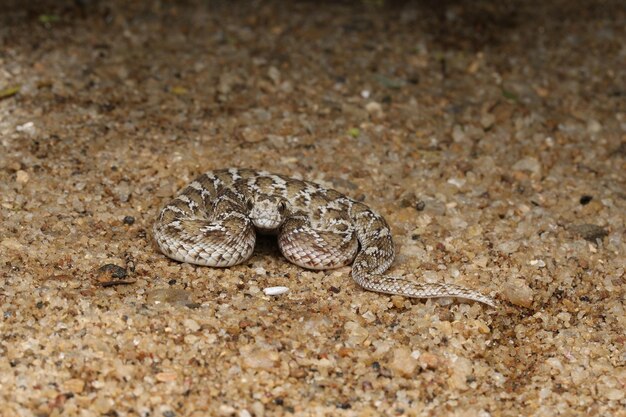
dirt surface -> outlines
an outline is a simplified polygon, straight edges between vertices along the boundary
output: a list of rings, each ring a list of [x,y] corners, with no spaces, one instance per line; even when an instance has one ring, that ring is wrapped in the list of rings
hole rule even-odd
[[[280,2],[131,2],[121,1],[3,2],[0,18],[0,410],[2,416],[424,416],[624,416],[626,381],[624,289],[626,188],[626,13],[622,1],[404,2],[366,1],[350,3]],[[429,281],[458,283],[497,297],[501,306],[496,310],[474,303],[414,300],[362,291],[349,277],[350,267],[325,272],[305,271],[282,259],[272,239],[263,239],[249,262],[224,270],[179,264],[160,254],[151,241],[151,228],[159,207],[199,172],[227,166],[260,168],[316,181],[364,201],[384,215],[393,228],[398,255],[391,272]],[[289,286],[287,294],[266,297],[263,288]]]

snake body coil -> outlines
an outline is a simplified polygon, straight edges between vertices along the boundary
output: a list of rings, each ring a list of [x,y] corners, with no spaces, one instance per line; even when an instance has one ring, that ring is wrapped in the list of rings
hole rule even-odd
[[[257,170],[232,168],[205,172],[181,190],[178,195],[161,210],[154,226],[154,238],[164,254],[178,261],[214,267],[227,267],[242,263],[252,255],[257,232],[277,234],[279,249],[290,262],[308,269],[331,269],[352,263],[352,277],[361,287],[372,291],[418,298],[459,297],[495,306],[494,299],[472,290],[452,284],[418,283],[404,278],[383,275],[395,258],[391,231],[384,218],[365,205],[338,192],[314,183]]]

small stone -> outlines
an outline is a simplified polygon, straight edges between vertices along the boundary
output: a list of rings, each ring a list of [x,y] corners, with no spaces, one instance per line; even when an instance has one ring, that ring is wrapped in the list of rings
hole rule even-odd
[[[266,135],[258,131],[259,130],[254,128],[248,127],[244,127],[240,132],[241,136],[245,142],[250,143],[256,143],[262,141],[266,138]]]
[[[353,321],[349,321],[344,325],[344,329],[347,331],[348,335],[348,341],[347,339],[348,344],[352,346],[360,345],[369,337],[369,333],[366,329],[362,327],[357,323]]]
[[[274,351],[269,349],[264,349],[258,348],[252,350],[246,354],[242,354],[244,357],[243,363],[245,367],[256,369],[270,369],[275,367],[279,359],[278,353]]]
[[[502,295],[507,299],[513,304],[528,308],[531,306],[533,298],[533,291],[526,283],[523,279],[513,278],[505,283],[502,289]]]
[[[167,303],[176,305],[191,306],[192,304],[191,297],[190,293],[184,290],[180,289],[175,289],[168,288],[164,289],[159,289],[153,290],[147,293],[147,302],[151,304],[156,304]]]
[[[538,268],[542,268],[546,266],[545,262],[543,260],[539,259],[534,259],[529,261],[529,264]]]
[[[28,182],[29,180],[29,175],[26,171],[20,170],[19,169],[16,173],[16,182],[22,184],[24,184]]]
[[[619,401],[623,399],[625,395],[625,391],[621,389],[613,388],[604,392],[604,395],[608,400]]]
[[[109,413],[114,405],[113,399],[104,397],[97,397],[93,402],[90,409],[94,410],[97,414],[109,414]]]
[[[382,107],[380,103],[374,101],[370,101],[365,107],[365,108],[369,115],[375,118],[382,118],[384,115]]]
[[[280,79],[281,77],[280,72],[276,67],[272,66],[268,69],[268,76],[276,86],[280,83]]]
[[[191,319],[184,319],[183,322],[183,324],[189,331],[194,332],[198,331],[200,328],[201,327],[195,320]]]
[[[504,253],[505,254],[511,254],[517,251],[520,245],[519,241],[511,240],[509,241],[505,241],[500,243],[496,245],[496,249],[500,252]]]
[[[490,329],[488,325],[482,321],[480,320],[476,320],[475,322],[476,328],[480,334],[488,334],[490,333]]]
[[[389,364],[389,368],[393,371],[399,374],[405,376],[411,376],[417,367],[418,361],[411,355],[411,351],[408,347],[402,346],[404,347],[399,347],[393,350],[393,359]]]
[[[17,239],[13,238],[7,238],[1,241],[0,242],[0,246],[4,247],[4,248],[16,251],[21,251],[25,248],[24,247]]]
[[[231,406],[225,404],[221,404],[223,405],[220,405],[218,411],[220,416],[226,417],[235,415],[236,411],[236,409]]]
[[[419,362],[420,366],[424,369],[437,369],[443,362],[443,358],[428,352],[423,352],[419,357]]]
[[[588,195],[582,195],[579,201],[581,205],[585,205],[592,201],[593,197],[594,196]]]
[[[593,224],[582,224],[578,225],[570,226],[570,229],[573,233],[582,237],[586,240],[595,243],[597,239],[602,239],[608,235],[608,231],[601,227]]]
[[[123,223],[127,225],[131,225],[135,223],[135,218],[132,216],[125,216],[123,219]]]
[[[596,120],[591,119],[587,124],[587,131],[590,133],[599,133],[602,129],[602,125]]]
[[[537,158],[531,157],[527,157],[517,161],[511,168],[515,171],[528,171],[533,175],[538,177],[541,176],[542,168],[540,163]]]
[[[287,293],[289,290],[289,288],[284,286],[276,286],[274,287],[268,287],[263,289],[263,293],[266,295],[271,296],[275,296]]]
[[[265,408],[262,402],[258,401],[257,401],[252,404],[251,409],[254,414],[255,417],[264,417],[265,413]]]
[[[377,317],[376,316],[373,312],[368,310],[368,311],[363,314],[362,315],[363,318],[370,324],[376,321]]]
[[[121,181],[113,190],[115,194],[119,201],[124,203],[129,201],[131,194],[130,183],[127,181]]]
[[[30,121],[16,127],[16,131],[26,133],[30,135],[34,135],[36,133],[36,129],[33,122],[31,121]]]
[[[448,383],[451,388],[461,390],[468,390],[468,381],[471,376],[472,372],[472,363],[469,359],[462,357],[457,357],[450,366],[451,374],[448,379]]]
[[[75,378],[74,378],[66,380],[63,384],[63,386],[64,390],[77,394],[81,393],[83,391],[85,384],[85,382],[81,379]]]
[[[484,129],[488,129],[492,127],[495,122],[496,119],[493,113],[486,113],[481,116],[480,122],[482,126]]]
[[[127,273],[126,269],[117,265],[113,264],[106,264],[98,268],[98,273],[101,277],[106,278],[123,279],[127,277]]]
[[[449,179],[448,179],[447,183],[456,186],[457,188],[461,188],[466,182],[466,180],[461,178],[451,178]]]
[[[158,381],[163,382],[168,382],[175,381],[177,378],[177,373],[172,371],[167,371],[169,372],[161,372],[156,374],[155,377]]]

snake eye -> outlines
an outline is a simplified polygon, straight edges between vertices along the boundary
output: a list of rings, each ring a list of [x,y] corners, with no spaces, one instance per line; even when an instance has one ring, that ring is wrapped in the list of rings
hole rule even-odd
[[[284,212],[286,208],[286,205],[284,201],[280,201],[278,205],[278,208],[280,212]]]
[[[251,199],[247,199],[246,202],[246,206],[248,210],[251,210],[253,207],[253,200]]]

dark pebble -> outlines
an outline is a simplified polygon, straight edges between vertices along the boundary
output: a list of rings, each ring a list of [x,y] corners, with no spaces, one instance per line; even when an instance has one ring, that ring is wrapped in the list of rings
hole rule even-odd
[[[583,195],[579,200],[581,205],[585,205],[589,203],[593,198],[593,196],[589,195]]]
[[[608,235],[608,231],[602,227],[592,224],[582,224],[578,225],[575,225],[570,228],[571,231],[589,241],[595,243],[597,239],[601,239]]]
[[[127,273],[126,269],[121,267],[114,264],[108,264],[101,266],[97,271],[101,274],[108,274],[111,278],[122,279],[127,278]]]
[[[135,223],[135,218],[132,216],[125,216],[123,220],[123,223],[127,225],[131,225]]]

